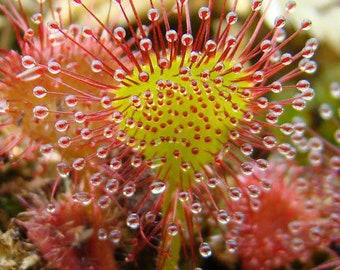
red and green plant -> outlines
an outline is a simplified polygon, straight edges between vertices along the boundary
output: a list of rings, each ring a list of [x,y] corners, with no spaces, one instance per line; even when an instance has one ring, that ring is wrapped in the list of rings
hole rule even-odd
[[[315,73],[317,66],[312,58],[319,44],[311,37],[301,49],[291,50],[290,44],[304,31],[311,27],[310,20],[302,20],[300,28],[286,37],[284,29],[287,18],[296,5],[292,0],[287,3],[286,14],[275,19],[273,27],[269,29],[263,24],[268,9],[258,0],[251,1],[248,15],[239,24],[238,1],[208,1],[193,14],[189,1],[152,1],[144,3],[150,7],[145,15],[137,11],[134,1],[113,1],[109,9],[118,9],[125,24],[100,20],[90,6],[79,0],[70,1],[69,11],[63,10],[51,0],[37,5],[38,12],[28,17],[20,1],[18,7],[9,1],[1,9],[13,26],[20,51],[0,50],[0,102],[2,139],[0,154],[10,158],[9,163],[19,166],[21,160],[35,159],[45,168],[36,175],[53,179],[49,202],[42,198],[38,201],[43,207],[35,207],[21,224],[27,231],[27,235],[51,266],[61,269],[113,269],[139,263],[139,254],[151,247],[157,252],[150,253],[156,269],[173,269],[182,264],[192,268],[212,255],[210,238],[217,235],[226,243],[225,252],[232,250],[244,260],[244,266],[270,268],[285,265],[295,259],[306,258],[295,253],[290,244],[284,245],[272,264],[269,259],[270,253],[249,250],[248,237],[253,238],[257,249],[264,246],[258,226],[273,230],[268,245],[278,244],[278,230],[288,231],[290,224],[304,220],[309,231],[322,219],[321,213],[312,213],[303,208],[310,198],[318,195],[318,186],[338,190],[339,148],[325,140],[328,152],[321,152],[320,139],[310,138],[312,152],[309,156],[312,165],[294,164],[292,173],[312,177],[310,195],[298,192],[299,177],[291,177],[288,184],[285,172],[303,146],[305,125],[300,121],[291,123],[279,121],[287,106],[301,112],[314,94],[309,82],[298,76]],[[315,163],[319,155],[331,160],[330,174],[318,184],[314,177],[327,172],[323,170],[309,175],[321,162]],[[282,169],[276,171],[269,167],[268,158],[277,153],[284,156]],[[74,12],[85,13],[88,21],[97,26],[79,25],[72,19]],[[112,231],[127,238],[132,241],[109,241]],[[327,228],[322,245],[327,246],[333,238]],[[327,197],[321,197],[320,212],[328,209]],[[125,252],[124,260],[116,260],[117,249]],[[282,215],[283,220],[277,228],[271,222]],[[338,215],[339,207],[328,210]],[[313,247],[320,246],[319,242],[307,243]],[[250,194],[265,188],[263,194]],[[68,12],[70,17],[66,20],[62,14]],[[239,230],[238,238],[231,234]],[[229,231],[236,223],[239,228]],[[45,15],[50,10],[51,19]]]

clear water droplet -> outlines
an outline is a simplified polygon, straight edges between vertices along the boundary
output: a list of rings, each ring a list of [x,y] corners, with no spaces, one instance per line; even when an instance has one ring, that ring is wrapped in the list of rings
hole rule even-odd
[[[68,128],[69,126],[68,121],[64,120],[65,119],[61,119],[59,120],[55,123],[55,127],[58,132],[65,132]]]
[[[55,213],[56,209],[56,208],[55,204],[51,203],[48,203],[47,208],[46,207],[47,212],[52,214]]]
[[[47,117],[49,113],[48,108],[44,105],[38,105],[33,108],[33,114],[35,118],[39,119],[43,119]]]
[[[97,232],[97,236],[98,240],[103,241],[107,239],[108,235],[107,236],[107,231],[103,228],[99,228]]]
[[[219,210],[217,217],[217,221],[222,224],[224,224],[224,225],[229,223],[230,219],[230,215],[226,212],[228,211],[223,210]]]
[[[176,224],[172,223],[170,224],[169,224],[167,229],[167,233],[172,236],[176,236],[178,233],[178,226]]]
[[[229,195],[232,200],[240,200],[240,199],[242,196],[242,192],[239,188],[233,187],[232,186],[229,190]]]
[[[102,196],[99,198],[97,204],[98,202],[98,205],[101,209],[105,209],[109,207],[111,203],[111,200],[109,196],[105,195],[103,196]]]
[[[106,183],[105,187],[106,191],[112,194],[117,192],[119,187],[119,183],[117,179],[113,178],[111,179],[109,179]]]
[[[87,192],[79,192],[72,195],[72,197],[73,201],[76,202],[80,203],[86,206],[87,205],[88,205],[92,202],[92,198],[91,194],[90,194]]]
[[[68,107],[75,107],[77,105],[78,101],[78,100],[77,96],[70,94],[71,95],[67,95],[65,98],[65,102]]]
[[[126,184],[123,188],[123,195],[126,197],[132,197],[134,194],[136,190],[136,185],[134,183],[130,182]]]
[[[52,145],[50,144],[44,144],[40,146],[40,153],[43,154],[48,154],[52,153],[52,152],[54,149]]]
[[[164,192],[166,188],[166,184],[162,181],[158,180],[160,181],[156,181],[151,184],[150,187],[151,192],[156,195],[160,194]]]
[[[200,244],[199,251],[200,255],[204,258],[210,257],[212,254],[212,252],[209,244],[205,242],[203,242]]]
[[[98,73],[102,71],[103,69],[103,63],[101,61],[97,60],[93,60],[91,64],[91,69],[94,73]]]
[[[47,92],[47,91],[44,87],[40,86],[35,86],[33,89],[33,95],[38,98],[42,98],[46,96]]]
[[[137,229],[139,226],[139,216],[135,213],[133,213],[129,215],[126,222],[127,226],[131,228],[132,229]]]
[[[72,167],[76,170],[78,171],[84,169],[86,162],[84,158],[79,158],[75,159],[72,163]]]
[[[237,240],[235,239],[228,239],[226,242],[226,248],[228,252],[233,253],[237,251],[238,245]]]
[[[58,141],[58,146],[62,148],[68,148],[70,145],[72,141],[70,137],[66,136],[63,136],[59,138]]]
[[[202,206],[200,202],[195,202],[191,204],[191,208],[190,209],[193,214],[199,214],[202,210]]]
[[[122,165],[122,161],[121,160],[116,158],[112,158],[110,162],[110,167],[114,170],[118,170],[120,169]]]
[[[59,176],[64,178],[68,176],[70,171],[70,170],[69,166],[65,163],[63,162],[59,162],[56,167],[57,167],[57,172],[59,175]]]
[[[115,244],[118,244],[120,242],[121,238],[121,231],[117,229],[114,229],[110,231],[109,236],[108,236],[111,242]]]
[[[101,173],[95,173],[90,177],[90,181],[89,179],[91,185],[95,187],[99,186],[102,182],[102,177]]]
[[[179,193],[179,199],[181,202],[185,202],[189,200],[189,193],[185,191],[183,191]]]

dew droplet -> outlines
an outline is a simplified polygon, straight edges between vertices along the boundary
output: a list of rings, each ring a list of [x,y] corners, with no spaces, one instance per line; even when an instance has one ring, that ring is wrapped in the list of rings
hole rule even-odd
[[[63,119],[60,119],[62,120],[58,120],[55,124],[55,127],[58,132],[63,132],[67,130],[69,126],[68,121],[67,121]]]
[[[203,242],[200,244],[199,251],[200,255],[204,258],[210,257],[212,254],[212,252],[209,244],[205,242]]]
[[[304,241],[300,238],[293,238],[291,242],[291,246],[293,250],[293,251],[297,252],[301,252],[304,248],[305,246]]]
[[[179,199],[181,202],[185,202],[189,200],[189,193],[185,191],[183,191],[179,193]]]
[[[268,149],[272,149],[277,146],[277,141],[275,137],[273,136],[265,136],[263,139],[263,145]]]
[[[286,24],[286,18],[284,16],[280,15],[281,16],[276,17],[274,23],[275,28],[279,29],[284,27]]]
[[[288,226],[289,229],[292,234],[297,234],[301,231],[302,227],[302,225],[300,221],[293,221],[289,223]]]
[[[240,149],[243,154],[247,156],[251,155],[253,153],[253,149],[252,145],[248,143],[245,143],[241,145]]]
[[[104,109],[107,109],[111,107],[112,105],[112,101],[111,97],[110,97],[107,95],[106,95],[102,97],[100,101],[101,105]]]
[[[130,164],[134,167],[137,168],[141,166],[143,161],[141,157],[135,156],[134,155],[131,159],[131,160]]]
[[[47,91],[44,87],[40,86],[35,86],[33,89],[33,95],[38,98],[42,98],[46,96],[47,92]]]
[[[61,70],[61,65],[58,63],[54,61],[49,61],[47,67],[47,68],[50,73],[56,75],[54,74],[58,74]]]
[[[213,177],[211,179],[210,177],[207,181],[207,183],[208,187],[213,189],[217,187],[215,186],[217,186],[219,182],[217,178]]]
[[[242,196],[242,192],[239,188],[233,187],[232,186],[229,190],[229,195],[231,199],[237,201],[235,200],[239,200]]]
[[[166,188],[166,184],[162,181],[157,181],[153,182],[150,186],[150,189],[152,193],[156,195],[160,194],[164,192]]]
[[[239,211],[233,213],[233,221],[234,221],[238,224],[243,224],[243,223],[245,220],[245,214],[241,212],[237,212]]]
[[[168,225],[167,229],[167,233],[172,236],[176,236],[178,233],[178,226],[176,224],[172,223]]]
[[[339,171],[340,169],[340,156],[332,156],[329,161],[330,168],[335,171]]]
[[[62,148],[66,148],[70,146],[71,142],[72,142],[70,137],[66,136],[63,136],[59,138],[58,141],[58,146]]]
[[[118,170],[120,169],[122,165],[122,161],[121,160],[116,158],[112,158],[110,162],[110,167],[114,170]]]
[[[75,122],[80,123],[84,123],[86,119],[86,115],[82,112],[80,111],[78,111],[74,113],[74,118]]]
[[[132,229],[137,229],[139,226],[139,216],[135,213],[131,213],[128,217],[126,222],[127,226],[131,228]]]
[[[72,195],[72,197],[73,201],[76,202],[80,203],[86,206],[87,205],[88,205],[92,202],[92,198],[91,194],[90,194],[87,192],[79,192]]]
[[[251,175],[253,172],[253,168],[254,170],[252,163],[250,162],[244,162],[242,163],[241,163],[240,167],[243,174],[246,175]]]
[[[235,239],[228,239],[226,242],[226,248],[228,252],[233,253],[237,251],[238,245],[237,240]]]
[[[286,65],[286,66],[291,64],[293,60],[293,58],[291,54],[289,53],[285,53],[281,55],[281,60],[280,58],[281,64]]]
[[[335,99],[339,99],[340,97],[340,84],[337,82],[332,82],[330,86],[330,90],[332,97],[337,98]]]
[[[48,213],[52,214],[56,212],[56,208],[55,204],[51,203],[48,203],[47,208],[46,209]]]
[[[148,211],[145,215],[144,217],[146,222],[148,223],[152,223],[155,222],[156,218],[156,214],[150,211]]]
[[[226,20],[229,25],[231,25],[235,24],[238,20],[238,14],[236,12],[232,11],[230,11],[226,16]]]
[[[149,52],[152,48],[152,41],[148,38],[142,38],[139,43],[140,47],[141,50],[145,52]]]
[[[272,42],[269,40],[263,40],[260,45],[261,51],[265,53],[271,51],[272,47]]]
[[[98,73],[102,71],[103,69],[103,64],[100,60],[96,60],[96,59],[92,61],[91,64],[91,69],[94,73]]]
[[[88,140],[92,138],[92,130],[91,130],[88,128],[82,128],[80,134],[82,139],[84,140]]]
[[[121,123],[123,121],[124,117],[124,116],[121,112],[117,111],[114,111],[112,115],[112,118],[113,122],[117,123]]]
[[[301,23],[301,30],[310,30],[312,26],[312,21],[308,19],[304,19]]]
[[[44,144],[40,146],[40,153],[43,154],[50,154],[53,150],[53,146],[50,144]]]
[[[33,110],[34,117],[38,119],[43,119],[47,117],[49,113],[48,108],[44,105],[38,105],[34,107]]]
[[[26,55],[22,57],[21,62],[23,67],[27,69],[33,69],[31,68],[35,67],[36,63],[35,59],[31,56]]]
[[[124,80],[126,76],[126,72],[122,69],[116,69],[114,72],[113,78],[117,81],[120,82],[124,81]]]
[[[169,43],[173,43],[174,42],[178,39],[178,35],[176,31],[172,29],[169,29],[171,30],[166,31],[165,35],[166,39]]]
[[[106,240],[108,236],[107,235],[107,231],[103,228],[99,228],[97,232],[97,236],[98,240],[102,241]]]
[[[136,185],[134,183],[130,182],[126,184],[123,188],[123,195],[126,197],[132,197],[134,194],[136,190]]]
[[[102,196],[99,198],[97,204],[98,202],[98,205],[101,209],[105,209],[109,207],[111,203],[111,200],[109,196],[105,195],[103,196]]]
[[[253,78],[256,83],[259,83],[263,81],[265,77],[264,72],[262,71],[256,71],[255,73],[254,71]]]
[[[190,209],[193,214],[199,214],[202,210],[202,206],[200,202],[195,202],[191,204],[191,208]]]
[[[198,12],[199,18],[202,20],[208,20],[210,17],[211,13],[209,8],[205,6],[204,6],[200,8]]]
[[[247,186],[247,192],[249,196],[253,198],[257,198],[260,194],[261,193],[259,188],[255,185],[251,185]]]
[[[262,4],[262,0],[253,0],[251,5],[251,9],[254,11],[259,11],[261,8]]]
[[[260,200],[256,199],[251,199],[250,202],[250,206],[253,211],[259,211],[261,207],[262,204]]]
[[[187,33],[183,34],[181,38],[181,42],[183,46],[188,47],[192,45],[193,44],[193,40],[194,40],[192,35]]]
[[[124,28],[120,26],[119,26],[115,28],[113,32],[114,37],[118,40],[121,41],[125,38],[126,34],[126,32]]]
[[[333,116],[333,111],[330,105],[326,103],[323,103],[319,108],[319,113],[322,119],[327,120],[331,119]]]
[[[89,179],[91,185],[95,187],[99,186],[102,182],[102,175],[99,173],[95,173],[90,177],[90,181]]]
[[[218,214],[217,215],[217,221],[222,224],[228,224],[230,220],[230,215],[226,212],[228,211],[223,210],[219,210]]]
[[[65,163],[63,162],[59,162],[56,167],[57,167],[57,172],[59,175],[59,176],[64,178],[68,176],[70,171],[70,170],[69,166]]]
[[[108,154],[108,148],[106,147],[99,147],[97,150],[96,154],[98,158],[106,158]]]
[[[114,229],[110,231],[109,236],[108,236],[111,242],[115,244],[118,244],[120,242],[121,238],[121,231],[117,229]]]
[[[317,242],[319,242],[320,241],[322,236],[322,232],[321,232],[320,228],[316,227],[312,227],[311,229],[310,227],[309,233],[309,237],[312,241]]]
[[[68,107],[75,107],[77,105],[78,101],[78,100],[77,96],[73,95],[67,95],[65,98],[65,102]]]
[[[152,8],[148,10],[147,15],[148,19],[153,22],[157,21],[159,19],[160,15],[159,10],[155,8]]]
[[[268,161],[265,159],[257,159],[256,162],[257,166],[259,170],[264,171],[268,168]]]
[[[106,182],[105,189],[107,192],[112,194],[117,192],[119,187],[119,181],[117,179],[113,178],[111,179],[110,179]]]
[[[305,100],[301,98],[296,98],[298,99],[294,99],[292,103],[292,107],[296,110],[301,111],[306,107],[306,100]]]
[[[43,19],[43,17],[41,13],[36,13],[31,16],[31,20],[34,24],[38,25],[42,23]]]
[[[86,162],[84,158],[79,158],[75,159],[72,163],[72,167],[76,170],[78,171],[84,169]]]

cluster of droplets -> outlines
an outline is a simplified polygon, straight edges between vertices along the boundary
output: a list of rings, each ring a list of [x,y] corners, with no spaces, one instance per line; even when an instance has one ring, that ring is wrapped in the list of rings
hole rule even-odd
[[[306,261],[310,260],[313,249],[318,248],[326,249],[330,242],[335,240],[338,233],[339,211],[340,211],[338,193],[339,185],[335,182],[340,179],[330,174],[327,169],[315,168],[314,166],[306,167],[299,166],[294,160],[285,164],[280,160],[272,159],[270,163],[268,170],[262,172],[258,170],[251,176],[241,175],[238,188],[240,195],[237,203],[232,202],[232,206],[237,214],[238,218],[233,220],[229,225],[227,234],[229,238],[226,242],[226,249],[231,253],[237,252],[242,259],[247,269],[256,269],[260,266],[270,268],[275,268],[285,265],[295,259]]]
[[[102,22],[79,0],[72,3],[82,8],[102,27],[99,31],[73,24],[67,27],[56,17],[46,22],[42,13],[35,13],[30,20],[43,30],[44,38],[39,39],[31,28],[17,21],[17,27],[26,29],[21,64],[17,71],[18,89],[31,90],[24,98],[31,101],[19,128],[31,135],[31,140],[41,142],[40,153],[46,157],[55,152],[59,158],[56,165],[59,181],[74,180],[72,201],[105,216],[116,208],[128,210],[123,222],[127,227],[149,239],[158,237],[157,230],[163,235],[160,254],[176,252],[167,246],[175,237],[180,239],[184,248],[187,236],[191,242],[200,241],[198,252],[205,258],[213,254],[210,245],[201,234],[202,221],[206,215],[223,233],[228,224],[242,225],[245,218],[244,210],[234,211],[229,207],[232,202],[239,203],[247,195],[253,212],[261,208],[261,194],[270,190],[272,183],[266,179],[260,179],[260,187],[252,183],[243,188],[239,184],[241,177],[252,177],[255,171],[267,171],[269,162],[257,153],[278,151],[289,160],[294,158],[298,147],[296,134],[303,135],[301,122],[279,124],[279,117],[289,105],[298,111],[305,109],[307,101],[313,99],[314,91],[307,80],[301,80],[295,85],[286,85],[287,81],[303,73],[311,74],[318,68],[312,58],[319,43],[313,38],[309,39],[301,50],[295,54],[281,52],[296,35],[312,26],[310,20],[304,20],[298,30],[289,37],[285,36],[286,15],[294,9],[296,3],[288,1],[287,14],[276,18],[273,27],[265,37],[258,35],[263,22],[260,12],[262,1],[252,0],[250,15],[237,34],[232,36],[231,31],[238,20],[236,4],[230,12],[222,11],[215,37],[210,37],[211,9],[205,6],[198,10],[199,28],[195,36],[191,28],[188,1],[176,1],[174,10],[178,23],[173,29],[169,19],[172,13],[152,6],[147,13],[148,26],[144,25],[138,14],[134,13],[137,30],[133,28],[120,1],[116,2],[127,22],[129,31],[121,26],[110,27]],[[99,227],[95,233],[100,241],[110,240],[118,244],[122,233],[119,229]],[[295,97],[282,100],[268,99],[267,93],[296,91]],[[237,251],[238,242],[235,236],[225,235],[227,251]],[[1,111],[7,111],[11,104],[7,99],[0,104]],[[31,132],[33,122],[46,134]],[[54,214],[57,207],[51,202],[47,208],[48,213]],[[159,259],[160,268],[172,256]],[[150,223],[155,228],[149,232],[142,231]],[[18,93],[10,89],[9,101]],[[284,141],[288,135],[292,137],[293,145]],[[318,143],[315,139],[309,143],[315,150]],[[280,129],[281,135],[274,135],[273,129]],[[55,13],[60,14],[60,8],[56,8]],[[261,39],[259,43],[255,43],[255,38]],[[194,239],[197,232],[199,240]],[[260,18],[258,25],[255,18]]]
[[[298,151],[302,153],[306,153],[309,164],[315,167],[324,167],[328,168],[330,173],[337,175],[340,169],[340,153],[339,149],[340,139],[340,130],[339,128],[340,124],[339,120],[340,116],[339,108],[337,108],[338,111],[334,110],[332,105],[328,103],[323,103],[319,105],[318,112],[319,116],[323,121],[324,125],[332,123],[328,129],[332,132],[326,137],[314,132],[302,118],[296,117],[294,120],[294,131],[290,137],[293,144]],[[330,87],[330,94],[336,105],[336,100],[339,99],[339,83],[333,82]]]

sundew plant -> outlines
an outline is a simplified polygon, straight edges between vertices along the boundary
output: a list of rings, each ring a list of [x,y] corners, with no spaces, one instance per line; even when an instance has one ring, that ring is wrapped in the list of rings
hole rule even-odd
[[[271,269],[287,266],[296,259],[308,264],[317,249],[327,250],[331,242],[337,241],[339,217],[339,169],[340,158],[338,129],[334,130],[336,141],[331,142],[306,130],[306,124],[297,118],[290,123],[279,119],[291,107],[298,116],[315,94],[307,78],[317,70],[316,62],[311,60],[319,44],[315,38],[307,38],[300,48],[290,45],[304,37],[313,24],[310,20],[302,18],[300,28],[286,35],[285,26],[296,5],[295,1],[287,1],[285,13],[276,18],[269,27],[264,23],[271,1],[265,5],[261,0],[246,1],[204,1],[176,0],[107,1],[107,15],[97,14],[98,4],[80,0],[64,1],[35,1],[29,13],[22,2],[14,3],[7,1],[0,9],[13,28],[18,50],[0,50],[0,109],[1,133],[0,150],[2,166],[24,167],[27,160],[34,160],[38,169],[32,169],[32,180],[50,179],[49,190],[25,192],[17,196],[27,209],[15,222],[40,254],[46,265],[52,269],[178,269],[196,269],[208,265],[209,258],[227,257],[230,268],[239,263],[246,269]]]

